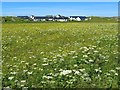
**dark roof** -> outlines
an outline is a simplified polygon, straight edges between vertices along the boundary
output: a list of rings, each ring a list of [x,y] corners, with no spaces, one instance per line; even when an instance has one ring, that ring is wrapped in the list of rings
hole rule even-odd
[[[18,18],[29,19],[29,17],[27,16],[17,16]]]
[[[46,19],[48,17],[43,17],[45,16],[41,17],[34,17],[34,19]]]
[[[55,17],[50,16],[52,17],[49,16],[46,16],[47,19],[53,19]]]
[[[70,19],[67,17],[62,17],[65,19]]]
[[[54,19],[70,19],[67,17],[61,17],[57,18],[59,17],[54,17]]]
[[[69,17],[75,18],[79,17],[80,18],[86,18],[86,16],[71,16]]]
[[[33,18],[36,19],[68,19],[68,17],[53,17],[41,16],[37,16]]]

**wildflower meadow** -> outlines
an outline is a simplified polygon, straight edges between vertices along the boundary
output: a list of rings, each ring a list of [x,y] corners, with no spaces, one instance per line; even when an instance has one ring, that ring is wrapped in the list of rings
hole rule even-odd
[[[51,23],[47,22],[48,23],[4,23],[2,27],[3,27],[2,34],[2,73],[3,71],[2,78],[2,86],[6,88],[19,88],[23,87],[30,88],[118,88],[118,72],[120,68],[118,65],[118,34],[117,27],[118,29],[117,23],[95,23],[73,22],[64,23],[55,22]]]

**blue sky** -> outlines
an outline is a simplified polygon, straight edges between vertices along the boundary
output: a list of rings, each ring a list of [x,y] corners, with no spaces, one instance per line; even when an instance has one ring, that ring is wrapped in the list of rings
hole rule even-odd
[[[119,2],[119,0],[0,0],[3,2]]]
[[[118,3],[116,2],[3,2],[2,5],[2,15],[5,16],[11,16],[28,15],[28,16],[31,15],[43,16],[44,15],[54,15],[59,14],[67,16],[73,15],[77,15],[94,16],[117,16],[118,14]]]

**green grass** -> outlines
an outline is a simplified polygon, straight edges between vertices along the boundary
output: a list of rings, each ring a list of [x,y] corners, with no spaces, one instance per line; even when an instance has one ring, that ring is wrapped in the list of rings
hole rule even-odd
[[[117,50],[118,46],[117,41],[118,41],[117,34],[117,23],[25,23],[15,24],[3,24],[2,37],[2,46],[3,72],[3,87],[20,88],[20,87],[49,88],[47,87],[54,88],[87,88],[85,87],[92,88],[118,88],[118,74],[117,72],[120,68],[117,63],[117,57],[118,53]]]

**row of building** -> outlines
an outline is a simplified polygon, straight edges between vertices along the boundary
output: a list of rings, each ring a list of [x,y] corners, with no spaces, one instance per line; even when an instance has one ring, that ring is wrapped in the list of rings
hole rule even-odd
[[[82,16],[72,16],[68,17],[59,15],[53,16],[37,16],[31,15],[30,17],[28,16],[17,16],[17,17],[25,19],[30,19],[34,21],[59,21],[63,22],[70,21],[86,21],[92,19],[90,17]]]

